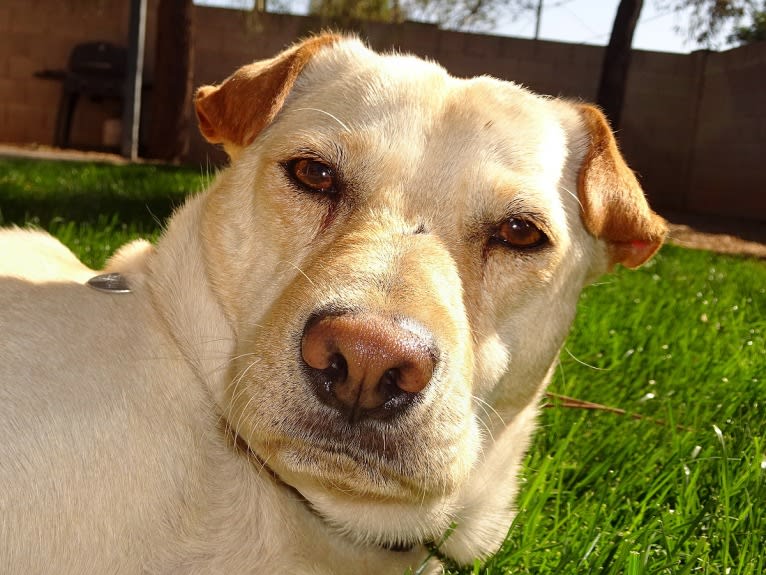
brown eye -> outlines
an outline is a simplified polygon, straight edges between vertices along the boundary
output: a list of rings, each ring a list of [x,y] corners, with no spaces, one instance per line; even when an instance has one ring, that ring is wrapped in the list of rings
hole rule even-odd
[[[546,235],[533,223],[522,218],[511,218],[499,226],[491,238],[498,243],[512,248],[525,249],[537,247],[545,243],[548,239]]]
[[[288,164],[288,170],[291,176],[300,184],[309,190],[314,192],[325,193],[332,193],[336,191],[336,181],[335,174],[332,168],[319,161],[311,159],[304,158],[295,160]]]

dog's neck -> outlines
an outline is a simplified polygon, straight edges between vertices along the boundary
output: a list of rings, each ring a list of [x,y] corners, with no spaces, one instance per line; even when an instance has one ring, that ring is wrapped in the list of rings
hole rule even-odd
[[[149,264],[149,288],[154,305],[184,357],[194,372],[207,387],[220,408],[224,403],[225,378],[235,341],[233,332],[210,288],[205,268],[205,263],[199,230],[205,198],[204,192],[189,199],[174,215],[158,244]]]

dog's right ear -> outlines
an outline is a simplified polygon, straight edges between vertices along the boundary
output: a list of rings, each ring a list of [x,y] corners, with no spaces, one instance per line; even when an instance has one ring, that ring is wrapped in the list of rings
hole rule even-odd
[[[271,59],[257,62],[242,67],[217,86],[203,86],[196,91],[194,102],[201,132],[210,143],[223,144],[229,155],[249,145],[265,127],[269,125],[281,108],[299,74],[315,54],[324,48],[340,40],[340,35],[325,34],[304,40]]]
[[[579,105],[578,110],[589,137],[589,147],[580,170],[578,181],[578,196],[582,209],[582,218],[586,228],[592,235],[605,241],[609,249],[610,265],[618,263],[630,268],[637,267],[649,259],[661,247],[667,232],[666,222],[650,209],[635,175],[628,167],[619,151],[610,127],[603,113],[595,106]]]

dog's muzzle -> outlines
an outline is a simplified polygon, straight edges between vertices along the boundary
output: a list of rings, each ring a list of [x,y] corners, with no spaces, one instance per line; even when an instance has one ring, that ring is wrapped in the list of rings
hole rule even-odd
[[[437,354],[432,340],[424,329],[411,329],[406,323],[373,313],[349,313],[317,313],[306,322],[301,342],[301,353],[307,375],[320,401],[335,409],[350,423],[369,418],[383,420],[399,414],[418,401],[421,393],[429,384],[436,366]]]

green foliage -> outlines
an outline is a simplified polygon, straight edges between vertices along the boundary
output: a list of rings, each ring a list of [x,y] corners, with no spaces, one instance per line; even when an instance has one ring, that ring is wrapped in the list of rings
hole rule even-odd
[[[749,17],[754,17],[759,10],[759,3],[762,6],[759,11],[763,11],[763,4],[756,0],[656,0],[658,7],[662,10],[682,12],[688,12],[688,20],[684,25],[679,27],[678,31],[686,34],[688,38],[700,46],[715,48],[721,44],[721,35],[728,25],[738,26]],[[727,40],[733,41],[730,35]]]
[[[325,20],[347,27],[359,21],[401,22],[404,15],[399,6],[399,2],[389,2],[389,0],[311,0],[309,7],[309,13],[319,16]]]
[[[584,573],[628,574],[760,574],[766,572],[766,508],[766,317],[766,265],[762,262],[666,246],[652,262],[636,272],[621,270],[584,291],[576,322],[561,358],[561,366],[551,388],[553,392],[624,409],[641,419],[605,411],[569,409],[557,405],[543,411],[540,427],[523,472],[523,488],[517,503],[520,510],[503,550],[485,564],[460,573],[553,575]]]
[[[760,9],[753,9],[750,14],[750,21],[749,25],[741,26],[736,27],[734,31],[728,38],[729,42],[737,44],[750,44],[752,43],[766,41],[766,1],[764,1]]]
[[[532,0],[513,0],[509,1],[487,0],[311,0],[309,10],[311,14],[319,15],[328,22],[340,27],[352,27],[359,22],[368,21],[399,22],[410,20],[434,23],[443,28],[470,30],[492,29],[502,13],[513,18],[535,9],[536,2]]]

